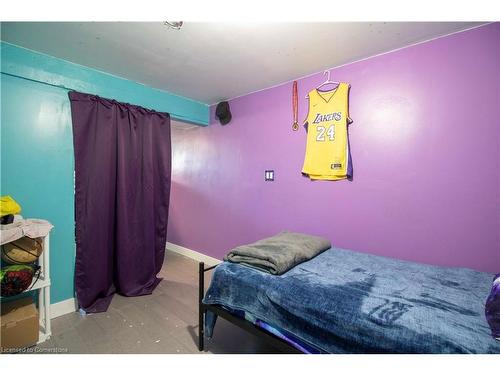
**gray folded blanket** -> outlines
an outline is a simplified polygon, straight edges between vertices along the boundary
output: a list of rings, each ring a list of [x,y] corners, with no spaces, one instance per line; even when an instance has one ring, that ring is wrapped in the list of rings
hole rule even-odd
[[[269,238],[263,239],[251,244],[236,247],[225,256],[224,260],[235,263],[242,263],[257,268],[275,275],[281,275],[298,264],[311,259],[320,253],[332,247],[330,241],[320,237],[298,233],[286,232],[286,231]]]

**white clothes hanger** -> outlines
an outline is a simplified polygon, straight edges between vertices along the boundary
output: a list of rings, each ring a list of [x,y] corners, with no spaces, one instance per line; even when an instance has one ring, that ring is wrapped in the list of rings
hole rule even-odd
[[[322,73],[326,76],[326,80],[318,86],[317,85],[316,90],[318,90],[322,87],[328,84],[334,84],[338,86],[340,83],[341,82],[333,81],[331,79],[331,74],[329,70],[326,70]],[[306,98],[308,98],[308,95],[306,95]]]
[[[323,86],[327,84],[335,84],[337,85],[341,82],[333,81],[332,81],[330,76],[331,74],[329,70],[325,70],[323,74],[327,76],[327,78],[323,83],[316,87],[318,88],[315,89],[319,89]]]

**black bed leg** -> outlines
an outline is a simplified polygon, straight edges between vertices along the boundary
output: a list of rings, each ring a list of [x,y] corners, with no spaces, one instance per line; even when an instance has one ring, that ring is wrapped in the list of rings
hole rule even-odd
[[[199,297],[198,301],[199,305],[199,327],[198,331],[199,335],[199,340],[198,347],[199,351],[204,351],[204,313],[205,313],[202,302],[204,294],[204,263],[200,261],[199,266]]]

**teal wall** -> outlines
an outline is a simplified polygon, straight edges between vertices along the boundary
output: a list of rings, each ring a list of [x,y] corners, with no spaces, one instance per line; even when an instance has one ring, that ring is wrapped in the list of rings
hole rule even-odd
[[[0,77],[1,107],[1,178],[0,195],[11,195],[21,204],[23,216],[48,219],[55,226],[51,235],[51,303],[59,302],[74,296],[73,280],[75,247],[74,236],[74,195],[73,180],[74,162],[70,106],[67,94],[68,90],[58,86],[65,86],[162,111],[177,111],[178,117],[200,124],[204,121],[204,107],[208,124],[208,106],[161,91],[60,60],[2,43],[2,73]],[[47,64],[50,65],[51,73],[47,74]],[[59,68],[62,75],[56,74]]]
[[[56,302],[73,297],[73,280],[75,247],[74,238],[73,181],[73,152],[70,109],[66,90],[61,89],[2,74],[1,78],[1,195],[11,195],[21,204],[23,216],[48,219],[54,226],[51,236],[51,276],[53,285],[51,291],[51,301]]]
[[[173,118],[205,126],[209,124],[209,105],[160,90],[151,88],[147,86],[60,59],[33,51],[4,42],[0,42],[1,60],[1,72],[10,75],[27,79],[38,82],[63,88],[92,94],[161,111],[170,113]]]

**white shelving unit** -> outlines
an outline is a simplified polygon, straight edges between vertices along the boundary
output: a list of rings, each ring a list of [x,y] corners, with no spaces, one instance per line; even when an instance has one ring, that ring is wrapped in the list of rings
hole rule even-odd
[[[51,283],[50,276],[50,233],[43,240],[43,251],[38,260],[38,264],[40,267],[40,276],[37,281],[35,278],[29,288],[21,294],[36,291],[38,292],[39,331],[39,339],[37,343],[39,344],[49,339],[51,335],[51,323],[50,319],[51,315],[50,308],[50,287]],[[2,298],[3,301],[6,298]]]
[[[50,234],[47,234],[43,242],[43,251],[38,261],[39,266],[41,267],[40,276],[38,280],[33,282],[34,284],[31,290],[38,290],[38,300],[39,322],[40,327],[39,332],[39,338],[38,343],[41,343],[49,339],[51,335],[51,323],[50,300],[50,288],[51,284],[50,275]]]

